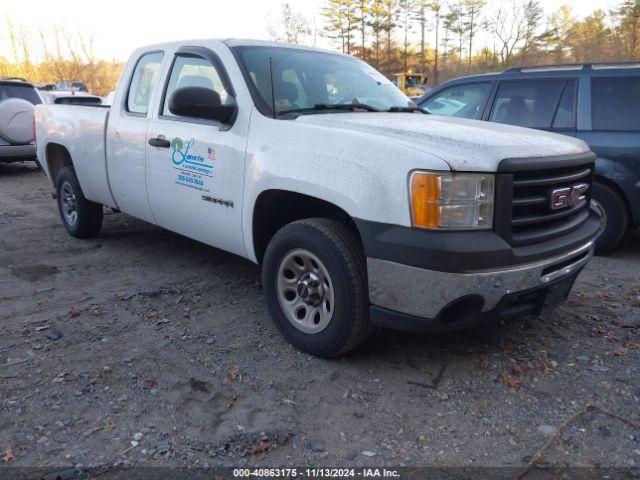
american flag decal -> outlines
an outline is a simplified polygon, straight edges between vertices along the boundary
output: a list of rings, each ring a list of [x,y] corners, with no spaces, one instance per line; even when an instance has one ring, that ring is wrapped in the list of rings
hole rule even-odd
[[[217,160],[216,159],[216,155],[215,151],[213,147],[208,147],[207,150],[207,158],[213,161]]]

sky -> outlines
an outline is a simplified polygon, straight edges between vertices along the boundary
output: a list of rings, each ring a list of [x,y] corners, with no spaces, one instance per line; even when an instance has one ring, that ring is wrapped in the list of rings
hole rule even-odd
[[[98,58],[125,60],[132,50],[143,45],[173,40],[201,38],[241,38],[268,39],[267,23],[269,18],[278,18],[281,0],[181,0],[175,1],[151,0],[81,0],[66,0],[58,2],[50,0],[0,0],[0,55],[10,56],[5,19],[8,15],[15,24],[23,25],[36,36],[40,29],[49,30],[55,25],[60,25],[71,31],[82,31],[86,35],[92,34],[94,38],[94,51]],[[618,0],[541,0],[547,15],[563,4],[569,5],[576,16],[583,17],[598,8],[607,10],[617,4]],[[319,11],[325,0],[288,0],[292,7],[304,13],[321,30],[323,20]],[[328,40],[317,35],[317,45],[326,48],[335,48]],[[499,0],[489,0],[490,4]]]

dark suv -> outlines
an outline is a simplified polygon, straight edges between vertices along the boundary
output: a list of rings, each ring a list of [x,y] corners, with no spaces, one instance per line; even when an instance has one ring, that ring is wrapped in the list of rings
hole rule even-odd
[[[622,237],[629,227],[640,224],[640,62],[608,64],[569,64],[549,66],[515,67],[499,73],[485,74],[458,78],[442,84],[417,101],[419,105],[434,114],[484,120],[546,130],[583,139],[598,156],[592,195],[605,210],[607,219],[605,229],[598,241],[597,252],[603,253],[611,249]]]

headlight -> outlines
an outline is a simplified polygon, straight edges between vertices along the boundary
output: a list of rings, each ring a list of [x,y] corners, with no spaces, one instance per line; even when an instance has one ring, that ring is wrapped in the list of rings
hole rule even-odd
[[[413,226],[430,229],[467,230],[491,229],[493,221],[494,187],[494,175],[490,174],[462,173],[448,173],[415,171],[410,178],[411,211]]]

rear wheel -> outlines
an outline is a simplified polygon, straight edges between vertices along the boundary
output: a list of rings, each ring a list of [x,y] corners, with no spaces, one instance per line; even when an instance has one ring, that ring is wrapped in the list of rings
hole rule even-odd
[[[77,238],[90,238],[96,236],[99,232],[101,228],[103,219],[103,209],[102,205],[92,202],[86,199],[83,194],[73,168],[69,167],[63,167],[60,171],[57,178],[57,195],[59,212],[64,225],[69,234]]]
[[[343,224],[329,219],[316,218],[293,222],[278,231],[269,244],[263,261],[262,278],[268,308],[276,323],[287,340],[302,351],[322,357],[335,357],[354,349],[366,340],[374,328],[370,322],[364,253],[356,234]]]
[[[604,229],[601,235],[596,242],[596,254],[604,254],[610,251],[621,239],[628,230],[629,222],[629,217],[627,207],[623,198],[612,188],[599,182],[595,182],[593,186],[593,199],[599,203],[604,211],[606,216]]]

